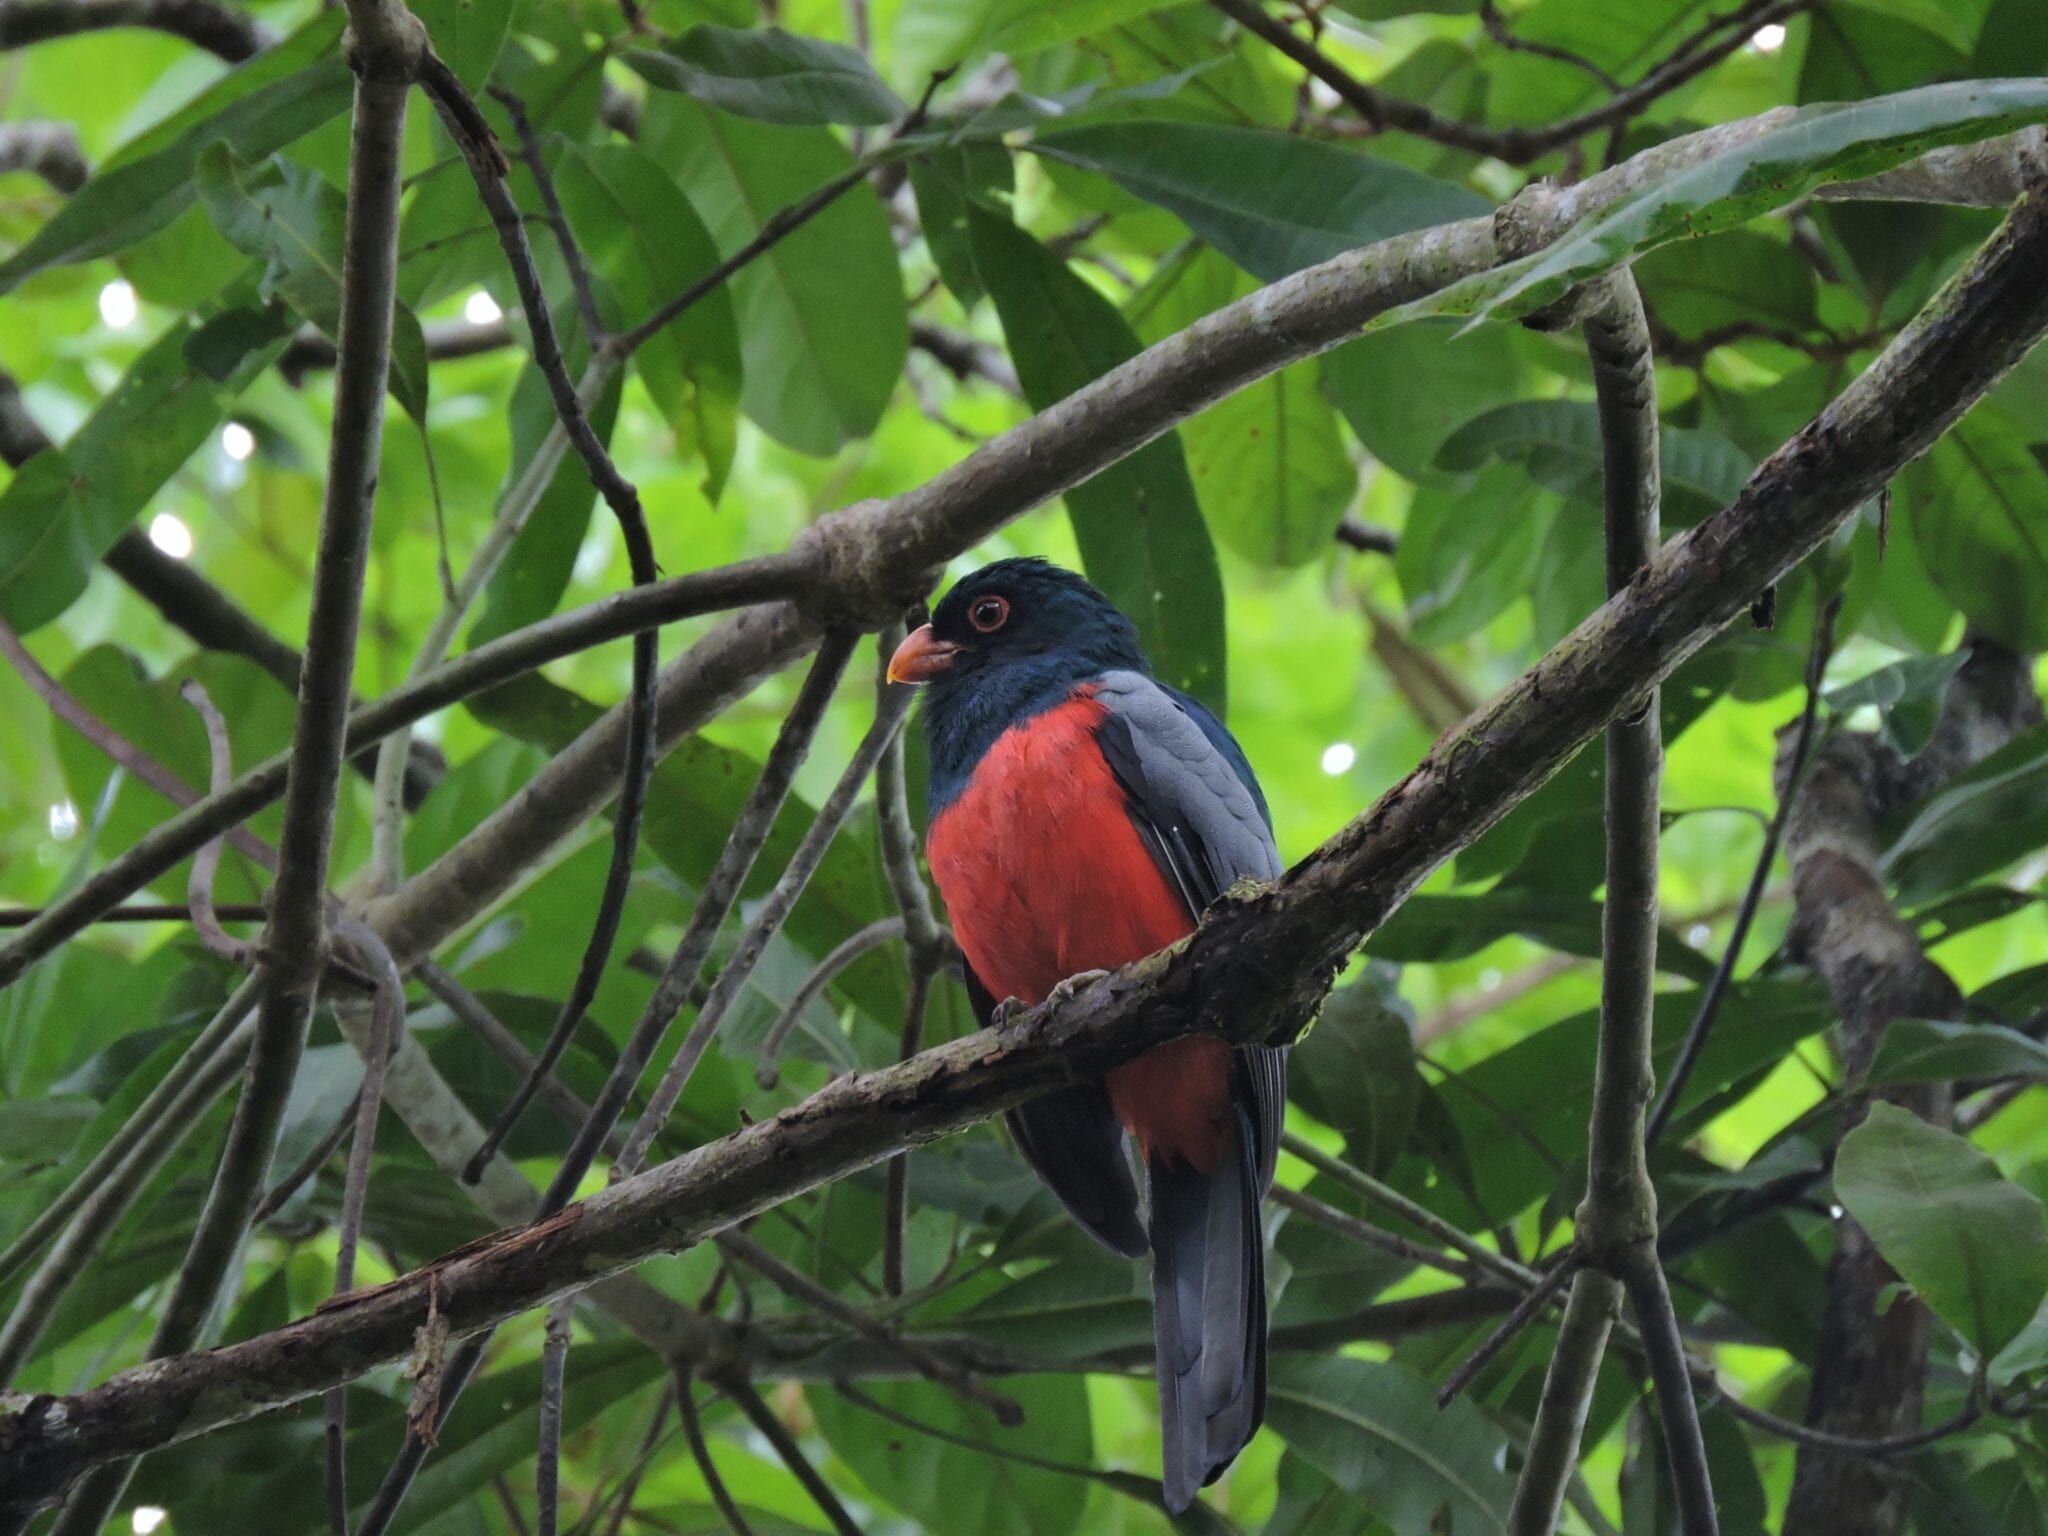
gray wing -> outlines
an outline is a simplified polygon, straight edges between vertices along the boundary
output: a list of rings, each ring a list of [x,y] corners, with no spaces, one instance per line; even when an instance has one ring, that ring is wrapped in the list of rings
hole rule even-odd
[[[1223,727],[1199,707],[1138,672],[1118,671],[1105,674],[1095,695],[1108,711],[1097,731],[1097,744],[1126,794],[1130,816],[1156,863],[1181,893],[1191,912],[1198,916],[1241,878],[1276,879],[1283,869],[1265,811],[1241,751],[1226,752],[1217,738],[1235,748]],[[1238,1093],[1246,1103],[1258,1143],[1256,1154],[1262,1189],[1271,1185],[1284,1112],[1286,1049],[1254,1046],[1239,1049]]]

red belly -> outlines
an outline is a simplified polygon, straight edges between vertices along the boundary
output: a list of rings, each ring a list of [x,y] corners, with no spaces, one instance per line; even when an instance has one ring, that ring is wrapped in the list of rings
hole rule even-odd
[[[1062,980],[1080,972],[1118,967],[1171,944],[1193,930],[1193,915],[1149,854],[1126,810],[1125,796],[1093,739],[1106,708],[1084,694],[1002,735],[983,759],[965,790],[930,825],[928,859],[969,966],[994,996],[1037,1004]],[[1229,1111],[1229,1048],[1215,1039],[1190,1039],[1163,1046],[1108,1074],[1112,1106],[1147,1154],[1177,1157],[1207,1172],[1221,1156]]]

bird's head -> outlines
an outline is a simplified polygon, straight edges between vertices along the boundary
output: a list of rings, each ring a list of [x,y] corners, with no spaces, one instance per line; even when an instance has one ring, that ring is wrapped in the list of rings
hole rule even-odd
[[[931,622],[910,634],[894,653],[887,673],[893,682],[930,684],[936,709],[946,697],[989,689],[1010,693],[1015,684],[1055,687],[1114,669],[1148,670],[1133,623],[1082,576],[1038,558],[1012,558],[989,564],[957,582],[933,611]]]

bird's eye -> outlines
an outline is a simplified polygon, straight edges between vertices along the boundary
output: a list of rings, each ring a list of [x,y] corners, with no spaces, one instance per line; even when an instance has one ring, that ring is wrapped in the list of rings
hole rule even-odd
[[[999,596],[985,596],[973,602],[968,611],[969,621],[977,631],[991,633],[1002,627],[1009,617],[1010,607],[1006,599]]]

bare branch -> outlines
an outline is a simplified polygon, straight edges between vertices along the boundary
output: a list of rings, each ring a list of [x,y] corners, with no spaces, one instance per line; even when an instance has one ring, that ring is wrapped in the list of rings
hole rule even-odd
[[[703,1433],[700,1416],[695,1402],[693,1377],[686,1369],[678,1369],[676,1380],[676,1400],[686,1439],[714,1504],[733,1536],[753,1536],[752,1529],[742,1514],[713,1462]]]
[[[74,192],[90,175],[73,125],[42,120],[0,124],[0,174],[23,170],[39,176],[56,192]],[[0,29],[5,27],[5,15],[0,13]]]
[[[837,1536],[862,1536],[861,1529],[803,1452],[795,1437],[748,1380],[730,1374],[715,1381],[773,1448],[779,1458],[807,1492]]]
[[[287,1098],[301,1058],[326,949],[326,881],[376,483],[395,302],[402,148],[409,75],[425,45],[425,29],[394,1],[394,14],[375,13],[369,0],[351,9],[352,64],[357,70],[335,408],[304,667],[300,683],[270,920],[263,936],[262,984],[246,1080],[209,1197],[149,1347],[152,1360],[189,1350],[200,1342],[241,1244],[271,1161]],[[100,1469],[72,1498],[53,1530],[63,1536],[97,1533],[127,1483],[130,1467],[117,1463]]]
[[[877,920],[852,934],[827,954],[813,969],[790,998],[762,1040],[756,1072],[757,1083],[763,1088],[773,1088],[779,1080],[778,1057],[785,1041],[806,1008],[852,963],[883,945],[904,936],[904,920],[900,915]]]
[[[0,8],[0,52],[44,41],[106,29],[131,28],[161,31],[181,38],[231,63],[243,62],[274,41],[270,30],[237,8],[214,0],[10,0]]]
[[[1530,1436],[1507,1527],[1510,1536],[1552,1536],[1570,1477],[1576,1469],[1579,1447],[1608,1338],[1619,1316],[1623,1294],[1619,1282],[1599,1271],[1580,1269],[1575,1275]]]

